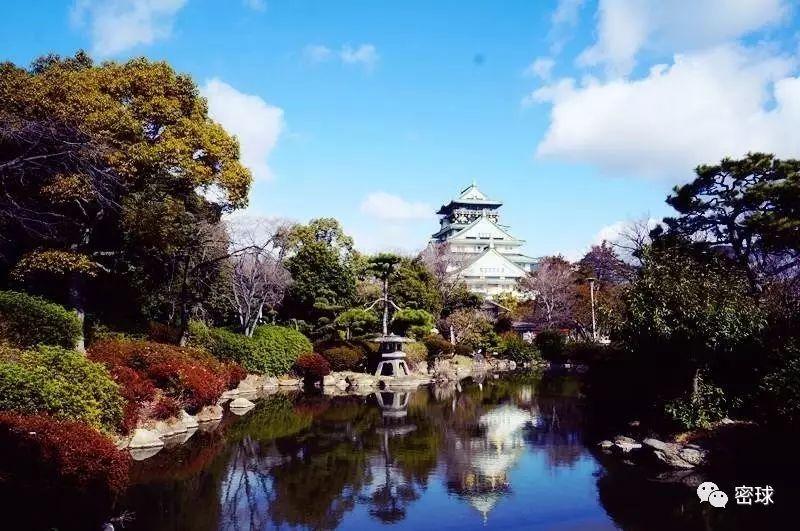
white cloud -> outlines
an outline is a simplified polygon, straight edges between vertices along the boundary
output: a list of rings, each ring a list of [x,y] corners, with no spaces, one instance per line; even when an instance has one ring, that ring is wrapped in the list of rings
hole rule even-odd
[[[217,78],[212,78],[201,89],[201,94],[208,99],[209,115],[218,122],[230,133],[236,135],[240,143],[242,163],[250,169],[255,179],[269,179],[272,175],[267,160],[273,150],[284,127],[283,110],[269,104],[257,96],[243,93]]]
[[[769,151],[784,157],[800,157],[800,143],[796,139],[796,126],[800,121],[800,77],[796,77],[797,68],[796,59],[764,49],[728,44],[701,51],[675,55],[672,65],[654,65],[647,75],[639,79],[618,78],[606,81],[590,78],[580,84],[572,79],[562,79],[533,92],[523,100],[523,104],[548,103],[552,105],[550,126],[537,149],[537,155],[593,164],[610,173],[635,174],[684,180],[689,170],[701,163],[712,162],[726,156],[741,156],[750,151]]]
[[[380,191],[368,194],[362,202],[361,207],[361,211],[380,220],[391,221],[428,220],[435,218],[434,209],[429,204],[422,202],[408,201],[399,196]]]
[[[587,0],[559,0],[551,18],[552,26],[548,38],[551,43],[551,52],[555,54],[559,53],[569,38],[572,32],[578,23],[581,9]]]
[[[369,70],[375,67],[379,58],[376,47],[371,44],[362,44],[354,48],[349,45],[342,46],[339,56],[344,64],[362,65]]]
[[[92,42],[92,51],[96,56],[106,57],[120,53],[140,45],[148,45],[167,38],[171,35],[175,16],[185,5],[188,0],[76,0],[71,12],[73,23],[80,27],[88,27]]]
[[[333,53],[331,49],[323,45],[316,44],[306,45],[303,51],[303,56],[307,62],[314,64],[327,61],[332,58]]]
[[[243,0],[244,5],[249,8],[258,11],[264,11],[266,8],[266,0]]]
[[[549,57],[538,57],[524,70],[524,74],[528,76],[536,77],[544,81],[549,81],[551,78],[551,73],[556,61]]]
[[[641,50],[646,49],[669,53],[695,50],[731,41],[765,27],[778,24],[790,9],[789,0],[701,0],[679,1],[649,0],[599,0],[597,42],[579,56],[579,64],[586,65],[604,64],[611,75],[624,75],[629,73],[635,64],[636,56]]]

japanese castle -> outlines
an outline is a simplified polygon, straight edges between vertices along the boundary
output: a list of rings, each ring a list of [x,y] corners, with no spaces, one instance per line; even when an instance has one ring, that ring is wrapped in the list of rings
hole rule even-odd
[[[520,252],[524,240],[517,239],[508,232],[508,227],[500,224],[499,210],[503,203],[489,198],[474,183],[437,211],[440,217],[440,230],[432,235],[431,244],[446,244],[452,260],[449,270],[463,280],[471,291],[491,298],[502,293],[517,293],[518,280],[536,269],[537,260]]]

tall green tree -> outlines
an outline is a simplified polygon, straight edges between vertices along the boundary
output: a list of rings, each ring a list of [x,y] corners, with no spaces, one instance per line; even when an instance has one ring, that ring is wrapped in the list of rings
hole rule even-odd
[[[106,62],[96,66],[84,52],[72,58],[45,56],[26,69],[9,63],[0,64],[0,164],[4,196],[0,200],[0,222],[8,234],[23,234],[10,244],[15,258],[26,257],[19,274],[25,275],[40,270],[58,273],[69,288],[70,304],[82,317],[86,301],[86,286],[90,270],[125,275],[143,267],[138,258],[146,255],[163,261],[157,268],[172,276],[176,263],[185,263],[199,224],[215,224],[222,213],[245,205],[252,175],[239,162],[239,144],[208,116],[207,104],[190,77],[175,72],[167,63],[136,59],[124,63]],[[179,301],[178,324],[185,324],[190,300]],[[215,189],[219,198],[211,203],[197,192]]]
[[[649,356],[648,364],[658,370],[660,384],[671,379],[674,385],[672,392],[690,392],[693,401],[698,397],[701,374],[716,364],[736,364],[736,359],[757,336],[765,326],[765,320],[757,301],[749,292],[746,277],[725,259],[713,252],[680,240],[662,237],[644,252],[642,268],[624,296],[623,318],[618,333],[620,339],[639,356]]]
[[[667,201],[680,215],[664,219],[669,231],[683,237],[702,240],[709,247],[720,249],[731,255],[746,276],[751,290],[756,291],[762,288],[766,278],[796,267],[800,264],[800,211],[797,198],[800,191],[800,160],[781,160],[770,154],[752,153],[739,160],[727,158],[714,165],[701,165],[696,170],[696,178],[688,184],[675,188]]]
[[[332,324],[335,315],[345,308],[352,306],[356,298],[356,268],[357,254],[353,248],[352,239],[344,233],[337,220],[329,218],[314,219],[308,225],[297,225],[290,236],[290,256],[286,262],[286,267],[292,278],[292,283],[284,300],[282,311],[285,317],[302,320],[322,326]]]

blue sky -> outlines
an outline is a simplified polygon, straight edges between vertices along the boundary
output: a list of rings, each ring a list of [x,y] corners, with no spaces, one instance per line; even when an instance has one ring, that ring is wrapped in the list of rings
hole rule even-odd
[[[83,47],[99,58],[120,60],[140,55],[169,61],[177,70],[190,73],[210,100],[211,115],[242,140],[243,158],[256,175],[247,215],[285,217],[301,221],[320,216],[338,217],[362,249],[421,249],[437,226],[434,210],[475,179],[486,194],[504,201],[503,220],[534,255],[562,253],[574,258],[603,237],[611,237],[626,219],[669,214],[664,200],[672,185],[689,179],[694,165],[760,149],[800,157],[800,139],[795,131],[800,118],[799,36],[795,2],[784,0],[697,0],[693,2],[650,0],[464,0],[406,1],[238,0],[51,0],[34,2],[4,2],[0,10],[0,47],[5,58],[21,65],[46,52],[69,54]]]

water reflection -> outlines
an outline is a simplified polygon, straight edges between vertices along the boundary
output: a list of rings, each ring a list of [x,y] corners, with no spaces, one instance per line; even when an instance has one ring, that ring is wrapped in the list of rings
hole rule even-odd
[[[201,529],[254,530],[278,528],[324,529],[402,524],[419,526],[415,503],[436,504],[440,511],[457,513],[467,526],[483,524],[501,500],[513,498],[512,474],[525,454],[537,450],[545,453],[547,466],[556,467],[572,464],[584,451],[579,436],[579,409],[568,404],[576,401],[577,394],[564,396],[560,387],[551,398],[541,395],[541,383],[537,378],[525,377],[514,380],[471,381],[409,392],[381,392],[365,397],[333,397],[280,394],[265,399],[248,415],[220,428],[217,435],[199,434],[196,441],[136,466],[135,483],[123,505],[137,516],[128,529]]]

